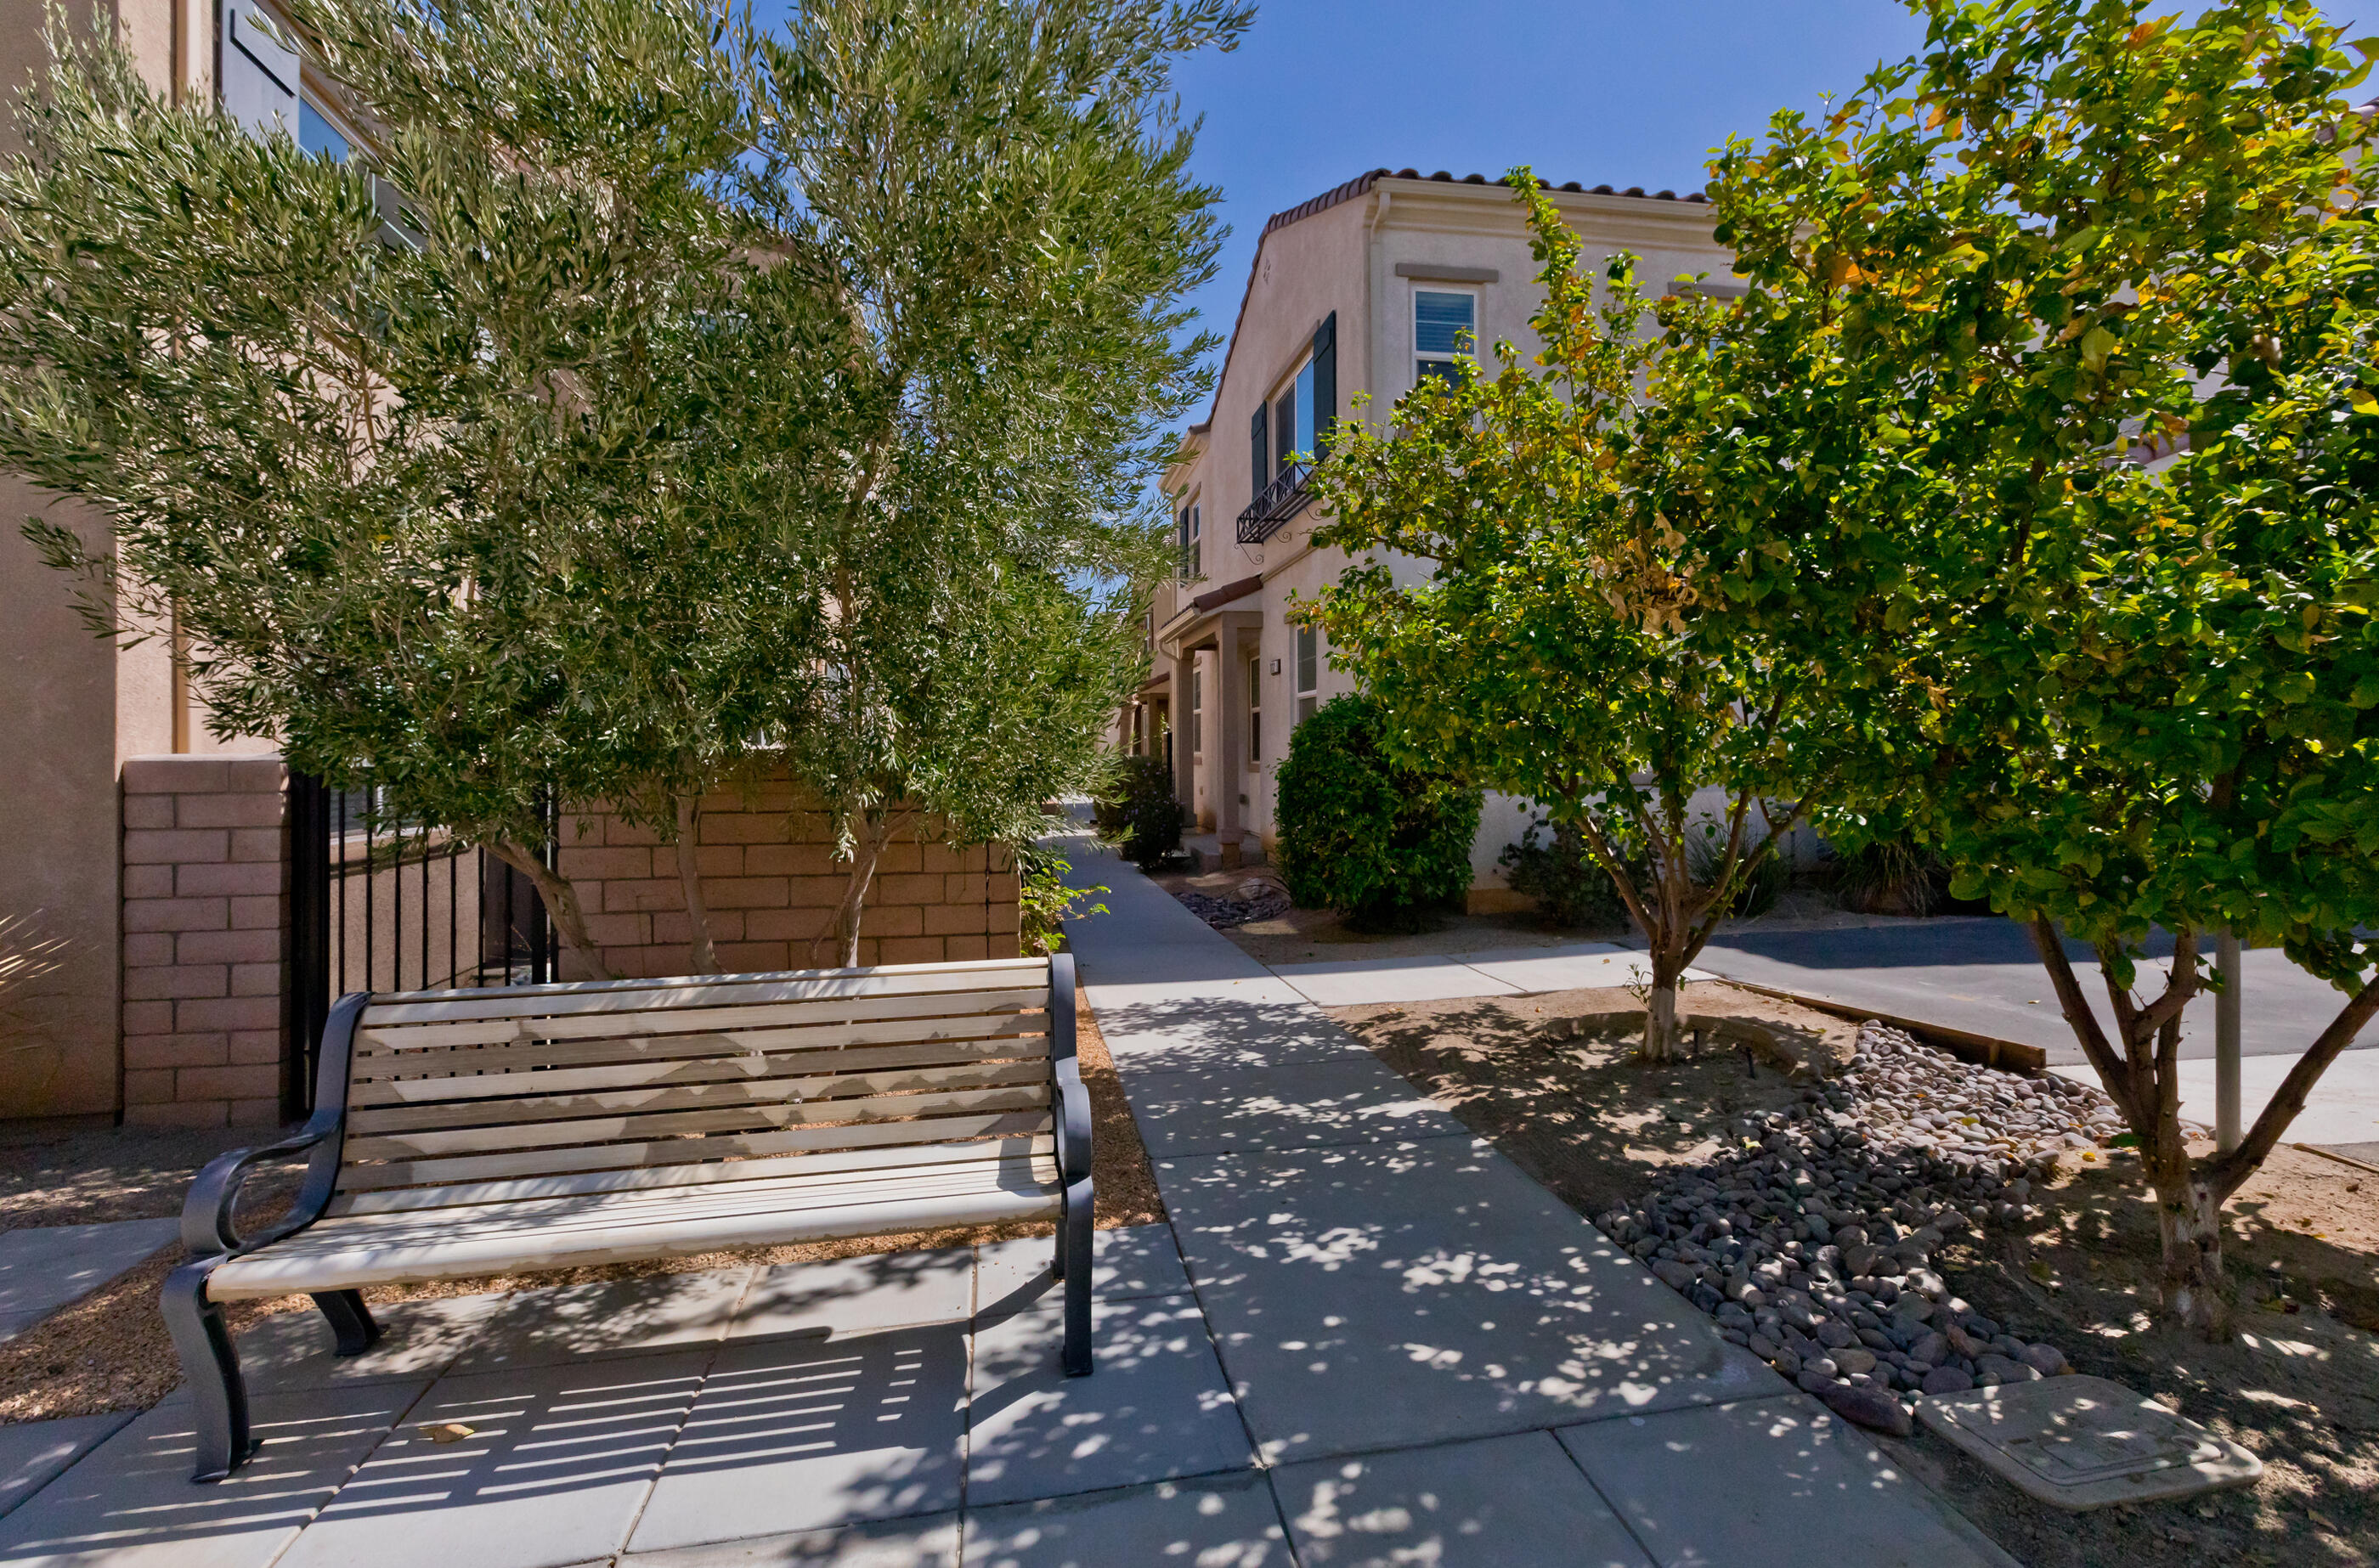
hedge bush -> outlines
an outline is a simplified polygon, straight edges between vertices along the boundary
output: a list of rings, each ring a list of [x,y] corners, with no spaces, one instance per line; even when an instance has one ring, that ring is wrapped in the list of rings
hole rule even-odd
[[[1175,796],[1172,777],[1162,756],[1128,755],[1119,759],[1112,790],[1093,803],[1093,821],[1100,837],[1118,845],[1124,856],[1144,872],[1154,870],[1169,851],[1180,847],[1187,814]]]
[[[1471,882],[1470,855],[1483,793],[1448,776],[1410,770],[1391,763],[1381,747],[1384,711],[1370,697],[1342,695],[1297,726],[1277,779],[1277,855],[1283,880],[1298,906],[1334,909],[1356,930],[1419,930],[1442,907],[1459,904]]]
[[[1602,927],[1631,924],[1633,920],[1609,873],[1589,852],[1583,836],[1575,827],[1537,818],[1527,826],[1522,841],[1506,845],[1500,857],[1509,887],[1536,899],[1539,911],[1549,924],[1561,928]],[[1550,826],[1549,841],[1539,837]]]

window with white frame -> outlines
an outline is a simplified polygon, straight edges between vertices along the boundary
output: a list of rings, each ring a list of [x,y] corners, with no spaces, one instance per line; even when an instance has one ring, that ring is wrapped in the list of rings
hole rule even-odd
[[[1473,358],[1477,348],[1478,294],[1473,290],[1441,287],[1416,288],[1413,293],[1413,321],[1417,386],[1424,377],[1436,376],[1450,381],[1459,380],[1461,364]]]
[[[1317,369],[1315,360],[1309,355],[1294,375],[1286,379],[1273,401],[1273,431],[1274,450],[1271,472],[1275,476],[1295,463],[1312,462],[1318,419],[1315,397]]]
[[[1247,766],[1252,769],[1260,764],[1262,755],[1262,661],[1259,657],[1246,661],[1247,695],[1250,724],[1250,738]]]
[[[1192,755],[1202,754],[1203,748],[1202,699],[1202,669],[1193,667],[1190,674],[1190,690],[1189,738]]]
[[[1318,679],[1320,665],[1320,634],[1318,627],[1304,625],[1297,628],[1295,652],[1295,719],[1299,724],[1312,716],[1318,706]]]

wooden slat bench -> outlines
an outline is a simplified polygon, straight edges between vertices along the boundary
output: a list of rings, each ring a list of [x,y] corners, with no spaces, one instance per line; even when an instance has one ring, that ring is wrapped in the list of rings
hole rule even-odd
[[[162,1305],[199,1411],[197,1479],[222,1479],[252,1453],[245,1391],[221,1302],[308,1293],[332,1324],[341,1355],[361,1354],[377,1336],[361,1287],[644,1260],[746,1247],[1057,1216],[1055,1273],[1065,1281],[1064,1369],[1089,1372],[1092,1189],[1089,1104],[1076,1062],[1073,960],[1057,958],[342,997],[321,1038],[315,1116],[290,1140],[219,1157],[198,1176],[183,1212],[183,1237],[193,1257],[167,1279]],[[288,1217],[244,1236],[234,1221],[242,1181],[261,1162],[308,1154],[300,1195]]]

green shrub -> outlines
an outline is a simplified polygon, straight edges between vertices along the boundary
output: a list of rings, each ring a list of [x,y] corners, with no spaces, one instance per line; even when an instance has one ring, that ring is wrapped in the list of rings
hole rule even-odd
[[[1278,862],[1283,879],[1298,906],[1335,909],[1357,930],[1419,930],[1436,909],[1459,902],[1471,883],[1470,851],[1482,802],[1481,791],[1446,777],[1393,766],[1381,750],[1382,708],[1369,697],[1342,695],[1297,726],[1278,778]]]
[[[1904,834],[1871,841],[1832,856],[1826,868],[1837,899],[1844,908],[1864,912],[1925,916],[1947,904],[1948,872],[1937,857]]]
[[[1793,878],[1793,866],[1779,846],[1779,851],[1765,857],[1740,884],[1726,913],[1736,918],[1753,918],[1772,910]],[[1707,888],[1716,880],[1724,850],[1724,842],[1714,824],[1702,838],[1688,841],[1688,871],[1697,886]]]
[[[1144,872],[1154,870],[1169,851],[1179,848],[1188,814],[1175,797],[1172,776],[1162,756],[1129,755],[1119,759],[1110,793],[1093,803],[1093,824],[1100,838],[1119,846],[1122,854]]]
[[[1093,895],[1111,891],[1103,886],[1077,889],[1067,885],[1063,874],[1070,869],[1070,862],[1052,850],[1032,844],[1019,846],[1016,855],[1020,891],[1020,952],[1027,956],[1046,956],[1061,949],[1064,941],[1060,923],[1069,918],[1109,911],[1102,902],[1079,911],[1073,906]]]
[[[1510,887],[1537,899],[1539,911],[1550,923],[1561,927],[1600,927],[1625,923],[1631,919],[1609,873],[1593,858],[1582,835],[1568,825],[1552,825],[1540,817],[1529,824],[1521,841],[1506,846],[1500,857]],[[1540,841],[1540,833],[1551,826],[1550,842]]]

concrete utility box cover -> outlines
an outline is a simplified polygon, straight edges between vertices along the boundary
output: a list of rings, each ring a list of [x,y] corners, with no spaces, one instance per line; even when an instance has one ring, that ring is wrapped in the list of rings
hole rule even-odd
[[[2030,1496],[2060,1508],[2080,1511],[2118,1503],[2158,1500],[2254,1482],[2264,1468],[2252,1453],[2107,1379],[2071,1375],[1918,1400],[1916,1413],[1925,1425],[1973,1455]]]

